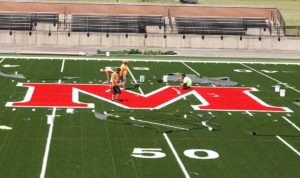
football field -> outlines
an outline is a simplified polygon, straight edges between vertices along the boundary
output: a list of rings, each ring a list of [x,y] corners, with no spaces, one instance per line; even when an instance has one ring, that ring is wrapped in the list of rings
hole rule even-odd
[[[129,74],[126,90],[122,90],[120,104],[110,101],[109,85],[103,84],[107,77],[98,71],[107,67],[120,67],[123,57],[100,57],[96,58],[72,57],[38,57],[4,56],[0,58],[1,75],[0,80],[0,177],[7,178],[79,178],[93,178],[97,177],[112,178],[150,178],[229,177],[262,177],[295,178],[300,176],[300,62],[291,60],[284,62],[278,59],[264,59],[256,60],[248,59],[204,58],[156,57],[126,57],[129,61]],[[206,84],[196,84],[188,91],[179,90],[180,81],[157,82],[169,73],[179,73],[194,74],[203,77],[230,77],[231,81],[237,82],[237,86],[223,87]],[[275,92],[275,84],[286,91],[285,96],[281,97],[279,92]],[[134,87],[133,83],[141,83],[139,88]],[[17,78],[21,73],[25,78]],[[144,82],[139,80],[144,77]]]

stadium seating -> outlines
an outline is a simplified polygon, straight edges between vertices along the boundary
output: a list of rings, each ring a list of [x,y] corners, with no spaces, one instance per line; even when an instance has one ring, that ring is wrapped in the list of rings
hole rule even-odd
[[[29,31],[33,30],[33,26],[35,25],[35,27],[37,23],[51,23],[55,24],[59,22],[58,14],[44,13],[1,13],[0,16],[0,30],[16,30]]]
[[[177,30],[179,34],[209,34],[214,35],[212,34],[219,35],[245,35],[248,28],[264,28],[268,27],[268,25],[266,21],[266,19],[260,18],[202,18],[196,17],[198,18],[190,17],[175,17],[175,19]]]
[[[59,19],[59,15],[58,14],[48,13],[33,13],[35,14],[31,14],[32,19],[34,22],[41,23],[51,23],[55,24],[58,23]]]
[[[166,27],[165,18],[162,16],[151,16],[139,15],[135,16],[123,15],[93,15],[73,14],[71,20],[71,32],[93,32],[116,33],[147,33],[148,30],[151,33],[164,33],[165,28],[161,29],[161,27]],[[247,35],[247,29],[251,28],[262,29],[266,29],[268,26],[266,19],[262,18],[217,18],[195,17],[175,17],[175,23],[178,34],[197,34],[220,35]],[[59,15],[56,13],[0,13],[0,30],[20,30],[24,31],[41,30],[46,30],[51,28],[46,25],[51,24],[55,25],[59,23]],[[248,30],[248,35],[254,34]],[[43,23],[44,25],[37,25],[39,23]],[[157,30],[158,26],[161,31]]]
[[[71,27],[71,31],[78,32],[103,32],[136,33],[145,33],[146,31],[146,27],[149,26],[164,26],[165,22],[164,23],[164,18],[161,16],[110,16],[106,15],[101,16],[97,15],[72,15]]]

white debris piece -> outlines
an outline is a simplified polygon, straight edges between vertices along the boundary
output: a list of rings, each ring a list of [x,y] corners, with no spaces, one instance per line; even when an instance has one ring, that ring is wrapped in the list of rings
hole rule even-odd
[[[6,64],[2,65],[3,67],[8,68],[19,67],[21,65],[13,65],[9,64]]]
[[[7,126],[3,125],[0,125],[0,129],[5,130],[12,130],[12,127]]]
[[[129,117],[130,120],[137,120],[133,117]]]
[[[151,69],[147,67],[133,67],[134,70],[147,71]]]
[[[54,117],[51,115],[47,115],[47,124],[51,125],[52,124],[54,123]]]
[[[70,108],[69,107],[66,111],[66,113],[71,114],[75,113],[74,112],[74,109]]]

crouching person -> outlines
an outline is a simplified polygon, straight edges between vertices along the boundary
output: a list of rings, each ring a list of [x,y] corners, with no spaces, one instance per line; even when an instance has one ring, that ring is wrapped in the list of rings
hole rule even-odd
[[[186,74],[183,73],[181,76],[182,76],[182,79],[183,81],[181,85],[181,89],[187,90],[185,89],[190,89],[192,85],[192,81],[190,77],[189,79],[188,75],[187,77]]]

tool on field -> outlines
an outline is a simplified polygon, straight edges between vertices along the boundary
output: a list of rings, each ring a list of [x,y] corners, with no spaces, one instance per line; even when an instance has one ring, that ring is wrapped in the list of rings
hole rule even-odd
[[[125,88],[130,90],[131,89],[138,89],[140,87],[141,83],[137,81],[135,82],[136,81],[131,81],[129,82],[133,85],[132,86],[131,88]]]

